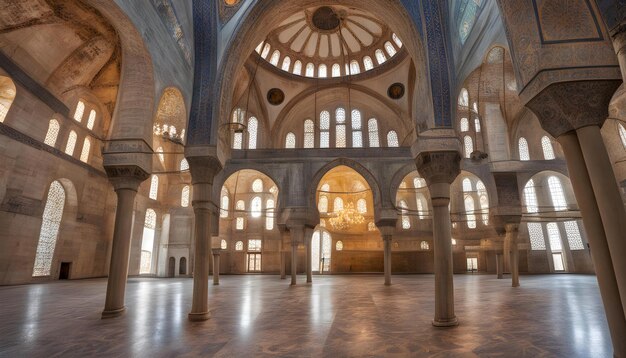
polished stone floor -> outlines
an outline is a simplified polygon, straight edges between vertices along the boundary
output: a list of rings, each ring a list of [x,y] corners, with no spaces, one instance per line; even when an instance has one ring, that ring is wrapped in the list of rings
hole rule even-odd
[[[444,329],[432,327],[434,277],[430,275],[394,275],[392,287],[384,287],[382,275],[314,276],[314,285],[300,284],[294,287],[275,276],[250,275],[246,276],[222,276],[221,286],[210,286],[211,320],[199,323],[188,323],[186,315],[190,307],[192,279],[130,279],[127,288],[127,314],[119,319],[100,320],[106,286],[105,279],[69,281],[19,286],[0,287],[0,357],[105,356],[128,357],[213,356],[225,357],[284,356],[300,357],[315,356],[341,357],[350,356],[517,357],[610,357],[613,352],[595,276],[569,275],[521,276],[521,288],[511,288],[509,279],[499,280],[487,275],[455,275],[456,311],[460,321],[459,327]]]

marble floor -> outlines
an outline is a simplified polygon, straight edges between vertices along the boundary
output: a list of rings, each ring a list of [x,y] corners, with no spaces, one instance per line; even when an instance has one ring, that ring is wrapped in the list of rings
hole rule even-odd
[[[315,276],[313,285],[301,284],[290,288],[288,280],[281,280],[276,276],[251,275],[247,276],[221,276],[221,286],[210,286],[211,321],[196,323],[186,321],[191,299],[192,279],[129,278],[126,297],[127,313],[120,318],[100,320],[106,286],[106,279],[55,282],[44,284],[0,287],[0,357],[67,357],[82,356],[150,357],[197,356],[240,357],[260,356],[315,357],[373,356],[458,357],[610,357],[612,352],[610,338],[595,277],[579,275],[521,276],[521,288],[510,288],[510,279],[498,280],[488,275],[455,275],[456,312],[461,325],[445,329],[432,327],[434,279],[432,275],[394,275],[392,287],[384,287],[381,275]]]

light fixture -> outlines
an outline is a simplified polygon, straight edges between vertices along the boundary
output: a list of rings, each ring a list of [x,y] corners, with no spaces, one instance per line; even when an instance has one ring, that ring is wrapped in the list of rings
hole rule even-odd
[[[331,218],[328,220],[333,228],[337,230],[346,230],[355,225],[363,224],[365,220],[364,216],[356,209],[353,202],[349,202],[346,206],[337,212],[331,214]]]

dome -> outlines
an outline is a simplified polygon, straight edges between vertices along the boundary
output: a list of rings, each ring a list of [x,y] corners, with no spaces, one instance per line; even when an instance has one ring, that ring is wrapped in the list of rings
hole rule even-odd
[[[314,8],[307,8],[290,16],[268,35],[267,39],[257,46],[256,51],[261,57],[279,69],[298,75],[321,78],[330,77],[338,77],[349,74],[356,74],[367,71],[381,65],[401,51],[402,41],[384,23],[368,12],[341,6],[322,6]]]

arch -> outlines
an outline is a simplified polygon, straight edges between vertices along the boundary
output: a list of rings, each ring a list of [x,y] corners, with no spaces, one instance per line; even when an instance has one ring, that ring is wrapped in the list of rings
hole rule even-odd
[[[330,271],[332,254],[332,235],[325,229],[317,227],[313,234],[311,241],[311,263],[312,271],[321,273]]]
[[[186,275],[187,273],[187,262],[186,257],[181,257],[179,263],[179,275]]]
[[[3,123],[7,116],[9,112],[11,106],[16,96],[16,88],[14,83],[10,77],[0,75],[0,123]]]
[[[292,132],[288,132],[285,138],[285,149],[295,149],[296,145],[296,137],[294,133]]]

